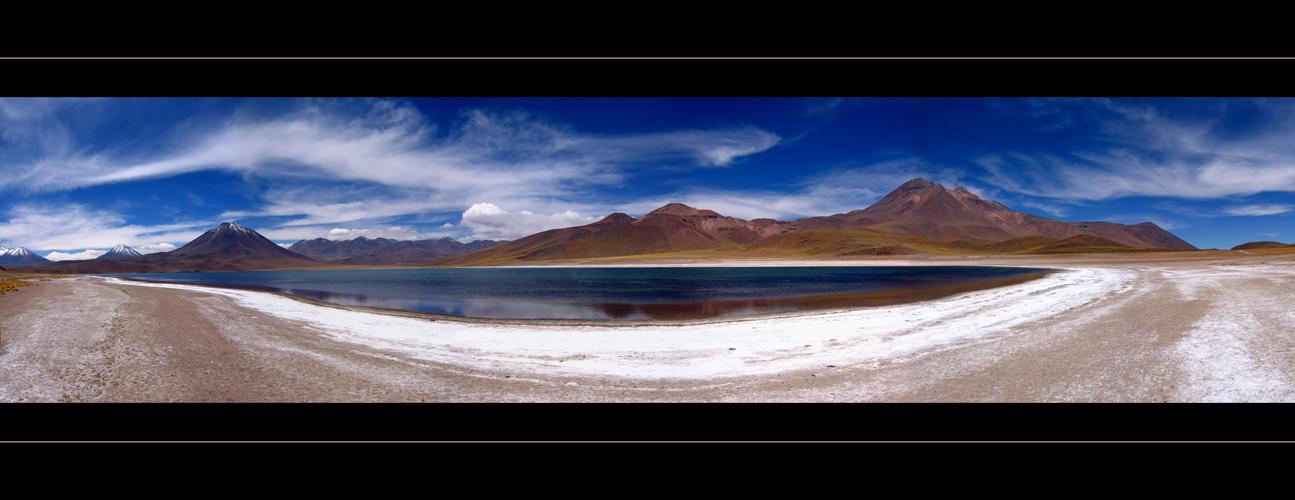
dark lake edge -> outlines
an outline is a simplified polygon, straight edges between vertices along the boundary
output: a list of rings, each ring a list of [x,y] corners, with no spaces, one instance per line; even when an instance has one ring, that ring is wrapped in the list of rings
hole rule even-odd
[[[270,293],[310,305],[435,321],[439,320],[478,324],[569,326],[625,327],[646,326],[679,326],[761,320],[783,317],[791,317],[905,304],[940,299],[959,294],[1016,285],[1043,278],[1061,270],[1041,268],[1039,272],[1022,274],[1014,277],[971,282],[906,287],[902,289],[863,293],[832,294],[777,298],[731,299],[679,304],[605,304],[624,313],[637,312],[647,315],[650,319],[564,319],[542,318],[527,319],[474,317],[450,314],[368,306],[339,304],[279,291],[277,287],[167,281],[121,276],[111,277],[128,281],[163,284],[175,284]],[[733,315],[725,313],[751,309],[770,311]],[[781,310],[790,307],[797,310]]]

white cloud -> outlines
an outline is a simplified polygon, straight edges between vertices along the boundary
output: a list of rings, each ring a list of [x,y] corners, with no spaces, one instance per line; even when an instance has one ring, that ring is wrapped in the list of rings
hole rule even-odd
[[[0,220],[0,241],[11,241],[34,249],[73,249],[110,248],[119,244],[131,246],[144,253],[142,247],[157,241],[181,241],[187,243],[218,224],[210,221],[147,226],[128,224],[121,215],[110,211],[93,210],[77,204],[60,206],[36,205],[18,205],[10,208],[8,221]]]
[[[1064,217],[1068,211],[1067,208],[1055,203],[1048,203],[1036,201],[1027,200],[1020,202],[1020,206],[1037,208],[1057,217]]]
[[[276,245],[286,249],[290,248],[292,245],[293,244],[283,243],[277,243]]]
[[[454,224],[450,223],[446,223],[439,227],[446,229],[453,228],[454,226]]]
[[[601,220],[600,216],[584,216],[570,210],[550,215],[539,215],[526,210],[515,213],[511,213],[490,203],[476,203],[463,213],[461,225],[471,228],[473,232],[469,239],[515,239],[546,230],[584,225]]]
[[[1295,206],[1284,204],[1256,204],[1251,205],[1228,207],[1224,209],[1224,212],[1231,215],[1246,216],[1255,216],[1272,215],[1290,212]]]
[[[235,118],[209,135],[184,139],[195,146],[167,155],[136,162],[104,153],[84,155],[72,143],[50,148],[36,160],[0,173],[0,186],[47,191],[216,169],[253,174],[370,181],[391,186],[421,188],[447,192],[470,191],[508,197],[519,193],[621,182],[626,166],[666,160],[690,160],[697,166],[725,166],[744,156],[767,150],[779,142],[779,136],[752,126],[713,130],[691,130],[609,136],[581,133],[523,113],[495,113],[478,110],[465,111],[463,124],[441,135],[413,105],[377,100],[360,116],[340,103],[307,102],[296,112],[269,119]]]
[[[142,254],[147,254],[165,252],[174,250],[178,247],[172,243],[163,243],[153,244],[135,245],[131,247]]]
[[[362,228],[330,228],[326,226],[288,226],[279,228],[257,229],[260,234],[272,240],[290,240],[294,242],[305,239],[323,238],[342,241],[357,238],[363,236],[370,239],[385,238],[400,240],[414,240],[437,239],[444,237],[458,237],[458,232],[438,231],[434,230],[426,231],[400,226],[382,226]]]
[[[674,130],[614,135],[589,134],[527,113],[465,110],[456,125],[442,132],[411,104],[391,101],[301,101],[295,111],[269,116],[240,112],[224,121],[189,124],[190,135],[177,135],[173,144],[159,144],[154,156],[141,158],[112,149],[87,149],[60,119],[73,101],[0,101],[5,148],[0,150],[0,191],[50,192],[101,184],[171,176],[204,170],[221,170],[269,180],[272,187],[260,193],[264,206],[221,213],[220,221],[272,216],[285,220],[276,228],[257,229],[268,237],[284,239],[287,235],[392,237],[403,240],[445,236],[462,237],[463,230],[441,225],[441,231],[378,230],[376,225],[395,217],[459,212],[486,196],[542,213],[596,213],[603,208],[570,200],[589,199],[600,187],[621,185],[640,168],[727,167],[780,143],[780,136],[754,126],[723,127],[710,130]],[[122,242],[139,244],[142,237],[175,236],[171,241],[187,241],[203,231],[181,231],[194,225],[177,224],[146,233],[112,214],[110,218],[63,232],[69,237],[41,236],[41,245],[96,241],[89,228],[106,228]],[[513,213],[517,228],[549,225],[523,221],[576,219]],[[370,233],[332,235],[317,230],[324,225],[365,229]],[[500,227],[485,232],[510,231]]]
[[[784,220],[843,213],[870,206],[900,185],[915,178],[923,178],[950,188],[967,184],[960,181],[962,171],[930,164],[918,158],[904,158],[860,166],[843,166],[789,185],[780,190],[748,190],[692,189],[617,205],[618,210],[638,217],[671,202],[683,203],[695,208],[714,210],[722,215],[744,219],[769,218]],[[982,191],[968,187],[983,197]]]
[[[844,98],[828,98],[826,99],[815,99],[809,104],[804,107],[802,114],[805,116],[812,116],[830,113],[838,108],[844,102]]]
[[[1101,133],[1065,154],[1013,151],[982,156],[974,161],[991,173],[988,182],[1006,190],[1045,198],[1099,200],[1132,196],[1178,197],[1203,199],[1268,192],[1295,191],[1295,144],[1288,139],[1295,131],[1295,101],[1265,101],[1257,104],[1267,118],[1263,125],[1241,134],[1220,134],[1220,125],[1227,120],[1229,106],[1247,101],[1225,101],[1220,105],[1208,100],[1191,103],[1199,116],[1176,116],[1150,105],[1128,105],[1108,100],[1084,101],[1085,120],[1098,121]]]
[[[54,251],[44,257],[53,261],[80,260],[87,260],[96,258],[106,253],[106,250],[99,250],[90,249],[77,253],[66,253]]]

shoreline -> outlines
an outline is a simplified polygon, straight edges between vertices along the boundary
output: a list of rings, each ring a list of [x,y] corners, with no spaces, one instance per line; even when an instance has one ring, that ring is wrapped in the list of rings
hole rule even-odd
[[[910,304],[865,309],[726,318],[716,321],[627,325],[481,321],[419,317],[398,311],[363,310],[261,292],[127,282],[88,276],[57,279],[0,296],[0,401],[676,401],[1295,401],[1295,337],[1286,333],[1295,316],[1286,302],[1295,280],[1295,257],[1241,256],[1220,261],[1204,259],[1066,265],[1053,258],[1048,264],[1065,271],[1025,283]]]
[[[658,318],[631,319],[619,318],[596,319],[532,318],[492,318],[334,303],[279,291],[267,286],[176,282],[124,276],[92,276],[97,278],[121,280],[142,283],[192,286],[206,288],[249,291],[276,295],[312,305],[361,312],[475,324],[500,324],[523,325],[630,327],[639,326],[681,326],[722,323],[746,319],[785,318],[823,312],[840,312],[937,300],[956,295],[1020,284],[1043,278],[1061,270],[1054,268],[1010,278],[1001,278],[977,282],[922,286],[892,291],[811,295],[780,298],[735,299],[675,304],[650,304],[649,307],[692,307],[704,304],[746,308],[763,301],[779,301],[802,307],[793,311],[759,312],[740,314],[719,314],[707,317],[662,319]]]
[[[1095,299],[1123,283],[1118,271],[1095,269],[1061,269],[1047,276],[1017,284],[954,294],[937,299],[878,307],[795,312],[671,322],[643,322],[544,320],[497,320],[433,317],[418,313],[326,304],[296,296],[168,283],[138,283],[133,285],[222,295],[234,299],[240,306],[291,321],[302,321],[340,341],[397,352],[405,356],[468,368],[508,366],[511,370],[547,375],[613,376],[642,379],[704,379],[764,375],[804,368],[807,363],[856,363],[991,334],[1036,315],[1064,310]],[[1055,293],[1058,288],[1082,290],[1069,294]],[[855,322],[866,319],[868,328],[861,329]],[[979,323],[978,328],[966,329],[970,321]],[[1015,309],[1006,317],[999,317],[1007,309]]]

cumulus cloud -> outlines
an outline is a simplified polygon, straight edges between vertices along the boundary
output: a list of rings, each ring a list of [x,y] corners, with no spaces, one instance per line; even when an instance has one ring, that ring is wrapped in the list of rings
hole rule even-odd
[[[446,223],[441,226],[440,227],[444,229],[453,228],[454,226],[454,224],[450,223]]]
[[[53,261],[80,260],[87,260],[96,258],[106,253],[106,250],[99,250],[90,249],[77,253],[51,252],[44,257]]]
[[[1295,206],[1284,204],[1256,204],[1254,205],[1236,206],[1224,208],[1224,212],[1230,215],[1247,216],[1255,216],[1272,215],[1290,212]]]
[[[584,216],[570,210],[550,215],[541,215],[525,210],[515,213],[511,213],[490,203],[476,203],[463,213],[461,225],[471,228],[474,232],[468,239],[514,239],[550,229],[579,226],[595,222],[603,218],[599,216]]]
[[[178,247],[174,244],[162,242],[164,243],[153,244],[133,245],[132,248],[142,254],[147,254],[165,252],[174,250]]]

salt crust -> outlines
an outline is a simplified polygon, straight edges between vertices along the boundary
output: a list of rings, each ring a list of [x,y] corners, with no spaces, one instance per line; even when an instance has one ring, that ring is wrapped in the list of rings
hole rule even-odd
[[[651,379],[708,379],[769,374],[805,368],[865,363],[1007,333],[1014,327],[1091,304],[1124,288],[1136,273],[1122,268],[1063,268],[1043,278],[1021,284],[960,294],[937,300],[885,307],[773,317],[752,317],[725,322],[689,325],[607,326],[567,326],[473,323],[420,319],[313,305],[267,293],[172,284],[145,283],[102,277],[113,284],[178,289],[230,297],[242,306],[287,320],[301,322],[337,340],[395,352],[413,358],[471,368],[561,376],[614,376]]]

